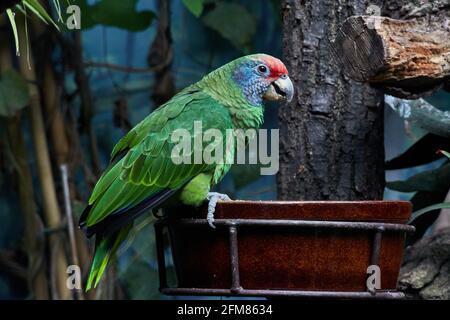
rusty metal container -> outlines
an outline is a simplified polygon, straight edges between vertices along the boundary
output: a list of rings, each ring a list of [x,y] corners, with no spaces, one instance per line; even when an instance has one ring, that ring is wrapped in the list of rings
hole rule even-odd
[[[179,288],[226,289],[234,288],[237,292],[243,288],[247,290],[288,290],[357,292],[366,290],[367,267],[375,262],[381,268],[381,290],[395,290],[403,253],[405,230],[401,228],[411,216],[411,206],[410,202],[390,201],[368,201],[354,202],[316,201],[312,202],[250,201],[232,201],[218,204],[215,216],[218,222],[216,229],[212,229],[205,224],[206,208],[196,211],[184,211],[180,218],[180,212],[176,212],[178,217],[168,224]],[[259,225],[257,221],[280,221],[280,225]],[[235,248],[230,244],[230,225],[236,234],[231,234],[236,239]],[[315,222],[310,226],[306,225],[295,226],[295,221]],[[351,228],[345,225],[358,222],[359,228]],[[229,261],[232,255],[238,255],[237,261]],[[232,272],[233,263],[238,270],[238,274]],[[335,222],[338,226],[333,228],[331,222]],[[283,220],[293,222],[284,225]],[[378,234],[378,246],[374,247]],[[236,225],[233,221],[245,222]],[[397,227],[389,229],[390,224]]]

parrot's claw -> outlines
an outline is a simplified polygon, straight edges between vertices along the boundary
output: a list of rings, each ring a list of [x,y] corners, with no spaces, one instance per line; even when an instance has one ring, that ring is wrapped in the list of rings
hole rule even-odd
[[[215,192],[209,192],[207,196],[207,200],[209,201],[208,206],[207,221],[210,227],[212,228],[216,228],[214,224],[214,215],[216,207],[217,202],[220,201],[231,201],[230,197],[228,195]]]

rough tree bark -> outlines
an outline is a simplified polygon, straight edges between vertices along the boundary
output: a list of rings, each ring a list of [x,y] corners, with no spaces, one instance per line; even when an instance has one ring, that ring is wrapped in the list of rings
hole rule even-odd
[[[331,200],[382,199],[384,184],[383,107],[382,94],[365,84],[357,83],[345,77],[341,69],[332,62],[329,41],[336,37],[336,32],[345,19],[356,14],[363,14],[374,1],[358,0],[347,1],[341,0],[317,0],[307,1],[286,0],[282,1],[284,58],[297,91],[291,103],[281,107],[279,112],[280,124],[280,169],[278,177],[278,195],[280,199]]]
[[[450,299],[450,288],[449,284],[450,274],[450,229],[446,229],[433,236],[424,238],[411,247],[407,248],[402,268],[400,273],[399,288],[406,293],[409,298],[420,299]]]

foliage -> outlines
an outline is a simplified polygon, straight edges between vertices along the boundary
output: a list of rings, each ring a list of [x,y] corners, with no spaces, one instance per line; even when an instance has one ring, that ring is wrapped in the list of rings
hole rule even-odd
[[[15,15],[12,11],[11,9],[7,9],[6,11],[11,27],[13,31],[16,50],[17,56],[19,53],[19,41],[17,27],[15,20]]]
[[[183,0],[183,3],[190,12],[195,16],[199,18],[201,16],[201,20],[205,25],[219,34],[226,40],[236,48],[244,52],[250,52],[251,42],[256,32],[256,28],[257,22],[255,16],[248,11],[243,5],[239,4],[222,1],[202,0]]]
[[[30,99],[28,91],[27,84],[25,80],[19,73],[13,70],[9,70],[4,72],[0,74],[0,116],[5,116],[5,117],[14,115],[16,111],[21,109],[28,105]]]
[[[450,163],[448,163],[443,165],[439,168],[425,171],[417,174],[411,177],[404,181],[396,181],[387,183],[387,187],[393,190],[404,192],[426,191],[430,192],[434,192],[438,191],[442,189],[446,189],[450,188]]]
[[[409,221],[409,224],[411,224],[417,219],[423,215],[429,212],[440,209],[450,209],[450,203],[442,203],[438,204],[432,205],[416,211],[413,213]]]
[[[52,24],[57,30],[59,28],[58,27],[54,21],[47,12],[44,8],[39,2],[38,0],[23,0],[22,2],[24,6],[28,9],[42,21],[48,24]],[[55,0],[54,4],[55,3],[59,4],[58,0]],[[17,8],[21,9],[20,6]]]
[[[402,169],[427,164],[439,159],[443,159],[443,154],[435,151],[438,150],[450,150],[450,139],[430,133],[427,133],[402,154],[386,162],[385,169],[390,170]]]
[[[16,4],[14,8],[22,12],[27,16],[27,10],[31,11],[34,15],[47,24],[51,24],[57,29],[59,29],[57,25],[38,0],[23,0],[20,4]],[[14,35],[16,50],[18,56],[20,51],[19,45],[17,28],[18,28],[17,24],[15,20],[15,14],[12,8],[8,8],[6,11],[11,27],[13,31]],[[59,8],[59,0],[55,0],[54,2]],[[27,28],[26,24],[23,28]],[[25,24],[27,23],[25,20]]]
[[[202,14],[204,2],[206,2],[203,0],[182,0],[183,3],[186,7],[194,16],[198,17]]]
[[[98,1],[93,4],[88,4],[88,0],[73,0],[71,3],[79,6],[82,13],[82,17],[81,28],[85,30],[100,25],[115,27],[135,32],[137,31],[141,31],[149,27],[156,16],[154,12],[149,10],[137,11],[136,6],[139,0],[129,0],[125,1],[121,0],[104,0]]]
[[[450,189],[450,161],[446,160],[440,167],[433,169],[427,169],[410,177],[403,181],[394,181],[388,182],[386,186],[390,189],[402,192],[416,192],[411,199],[414,211],[410,223],[416,226],[416,233],[413,239],[418,239],[427,230],[437,217],[440,209],[448,208],[448,203],[441,203],[445,198]],[[448,152],[440,150],[450,148],[450,140],[447,134],[441,136],[437,130],[432,133],[427,133],[406,151],[397,157],[386,162],[386,170],[392,170],[409,168],[421,165],[427,165],[446,156],[450,158]],[[405,104],[404,107],[408,108],[412,106],[408,102],[397,99],[397,104]],[[427,102],[427,107],[433,109],[435,113],[441,111]],[[437,121],[434,125],[438,126],[440,125]],[[441,121],[447,121],[445,118]]]
[[[218,32],[221,36],[229,41],[237,48],[245,51],[249,51],[250,42],[253,36],[256,32],[256,22],[255,17],[248,12],[244,7],[238,4],[232,3],[218,2],[213,10],[206,13],[202,19],[205,25]]]
[[[450,152],[449,152],[442,150],[438,150],[439,153],[441,153],[447,157],[450,158]]]
[[[431,205],[416,211],[413,213],[409,221],[410,224],[412,224],[419,218],[426,214],[435,210],[444,209],[450,209],[450,203],[446,202],[447,203],[442,203]],[[440,153],[450,158],[450,152],[444,151],[439,149],[437,153]]]

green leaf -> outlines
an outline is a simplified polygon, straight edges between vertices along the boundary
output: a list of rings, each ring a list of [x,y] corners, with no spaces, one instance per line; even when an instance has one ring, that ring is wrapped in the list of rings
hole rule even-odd
[[[10,70],[11,71],[6,71],[0,74],[0,116],[10,116],[15,114],[15,112],[23,108],[29,104],[30,99],[28,91],[28,87],[26,82],[24,78],[16,71]]]
[[[229,41],[238,49],[245,51],[249,48],[252,38],[256,32],[256,18],[251,14],[242,6],[238,4],[232,3],[219,2],[214,9],[205,14],[202,19],[205,25],[218,32],[221,36]]]
[[[23,4],[28,8],[37,16],[43,21],[48,24],[52,24],[58,31],[60,29],[44,8],[37,0],[23,0]]]
[[[182,1],[185,6],[194,16],[199,17],[203,11],[203,6],[204,0],[182,0]]]
[[[435,152],[436,150],[443,149],[450,149],[450,139],[437,135],[430,133],[428,133],[421,138],[404,152],[400,155],[386,162],[385,167],[386,170],[393,170],[407,168],[425,164],[434,161],[443,157],[443,155]]]
[[[63,21],[61,6],[59,2],[59,0],[53,0],[53,5],[55,8],[57,13],[58,19],[58,21]]]
[[[438,203],[444,202],[447,194],[448,190],[443,189],[432,192],[422,191],[416,192],[410,201],[413,205],[413,212],[420,210],[428,206]],[[436,210],[425,215],[423,215],[414,221],[412,225],[416,228],[416,231],[408,236],[406,240],[408,245],[409,245],[419,240],[426,232],[429,228],[435,221],[440,213]]]
[[[450,183],[450,164],[448,163],[439,168],[422,172],[413,176],[408,179],[404,181],[397,181],[389,182],[385,185],[390,189],[402,192],[406,192],[425,191],[432,192],[443,189],[448,190]]]
[[[438,151],[443,154],[447,157],[450,158],[450,152],[445,151],[441,150]]]
[[[14,38],[16,49],[16,53],[18,56],[20,52],[19,47],[19,43],[17,27],[15,20],[15,15],[10,8],[6,10],[8,18],[10,22],[11,27],[13,31]]]
[[[136,11],[136,7],[138,0],[105,0],[99,1],[92,5],[88,5],[87,0],[75,0],[71,3],[79,6],[82,13],[81,22],[81,29],[89,29],[99,24],[124,29],[131,31],[142,31],[149,27],[156,16],[151,10],[140,11]]]
[[[447,203],[441,203],[432,205],[416,211],[414,212],[413,213],[409,221],[408,220],[408,224],[410,224],[415,220],[421,216],[432,211],[442,209],[450,209],[450,202],[445,202]]]

